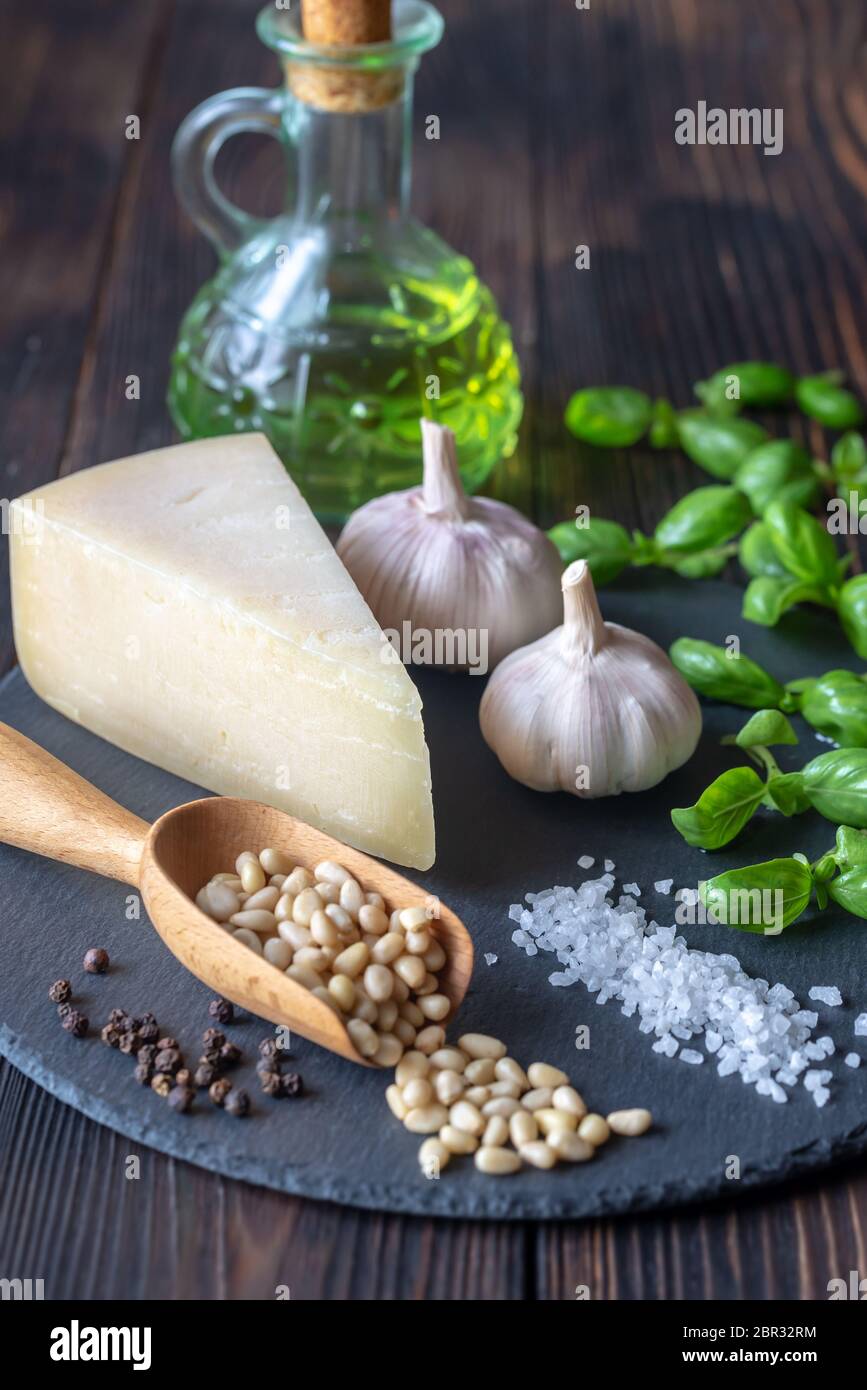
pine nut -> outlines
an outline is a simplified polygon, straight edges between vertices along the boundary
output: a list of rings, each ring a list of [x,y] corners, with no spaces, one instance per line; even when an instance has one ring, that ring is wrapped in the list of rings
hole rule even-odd
[[[394,1067],[403,1055],[404,1047],[398,1038],[391,1034],[379,1034],[379,1045],[373,1056],[374,1063],[381,1067]]]
[[[423,984],[417,986],[414,991],[418,1000],[425,996],[438,992],[438,981],[436,976],[432,974],[426,973]]]
[[[474,1086],[467,1089],[464,1094],[464,1098],[480,1108],[492,1098],[490,1088],[483,1086]]]
[[[339,887],[332,883],[324,881],[317,881],[315,887],[324,905],[339,905]]]
[[[494,1065],[495,1075],[498,1080],[511,1081],[519,1087],[519,1094],[529,1090],[529,1081],[523,1069],[513,1058],[507,1056],[497,1060]]]
[[[287,921],[282,921],[277,924],[277,929],[279,936],[296,950],[301,949],[312,944],[312,936],[308,928],[299,926],[293,922]]]
[[[374,935],[381,936],[388,932],[388,917],[380,907],[366,904],[359,909],[358,920],[363,930]]]
[[[298,895],[305,889],[314,885],[314,879],[312,874],[302,866],[298,866],[285,878],[283,886],[284,892],[290,893],[294,896]]]
[[[409,999],[410,992],[404,981],[395,976],[393,983],[393,990],[392,997],[397,1004],[401,1005]]]
[[[606,1119],[611,1131],[618,1135],[629,1137],[636,1137],[646,1132],[652,1124],[652,1116],[649,1110],[641,1108],[636,1108],[611,1112]]]
[[[243,909],[233,915],[230,921],[233,926],[244,928],[257,932],[273,932],[276,926],[276,919],[272,912],[264,910],[250,910]]]
[[[417,1005],[413,1002],[408,1000],[399,1005],[399,1014],[417,1029],[422,1028],[425,1022],[424,1017]]]
[[[551,1087],[538,1087],[524,1094],[521,1101],[523,1107],[529,1111],[533,1112],[541,1108],[551,1106],[553,1098],[553,1091]]]
[[[605,1118],[595,1113],[590,1113],[580,1121],[577,1132],[579,1137],[590,1143],[595,1147],[599,1147],[607,1141],[610,1135],[610,1128]]]
[[[340,953],[333,962],[336,973],[341,973],[353,978],[362,973],[368,963],[370,955],[369,948],[361,942],[357,942]]]
[[[499,1176],[513,1174],[519,1170],[522,1162],[520,1155],[513,1150],[501,1147],[483,1146],[475,1154],[474,1162],[477,1169],[482,1173]]]
[[[446,1167],[452,1157],[451,1153],[438,1137],[432,1137],[425,1140],[420,1147],[418,1155],[418,1161],[426,1176],[432,1178],[438,1176],[440,1171]]]
[[[411,931],[427,925],[428,919],[427,912],[424,907],[417,906],[400,910],[399,917],[400,924],[405,931]]]
[[[457,1072],[449,1071],[440,1071],[435,1073],[433,1083],[437,1098],[442,1104],[450,1106],[463,1095],[465,1089],[463,1079]]]
[[[390,932],[380,938],[376,945],[371,950],[372,959],[379,964],[387,965],[401,957],[405,947],[405,940],[402,934]]]
[[[458,1041],[458,1045],[469,1057],[474,1059],[487,1058],[495,1061],[504,1057],[506,1053],[506,1047],[504,1043],[488,1035],[477,1033],[468,1033],[461,1036]]]
[[[521,1157],[533,1166],[540,1169],[551,1169],[557,1164],[557,1155],[553,1148],[544,1141],[538,1140],[522,1145],[519,1151]]]
[[[516,1099],[520,1096],[520,1087],[516,1082],[509,1080],[504,1081],[496,1081],[490,1085],[490,1091],[492,1096],[507,1096]]]
[[[240,905],[237,892],[225,884],[212,882],[201,891],[196,900],[201,909],[218,921],[223,922],[228,920],[239,911]]]
[[[294,898],[291,894],[283,892],[280,897],[274,909],[274,914],[277,921],[292,920],[292,915],[294,904]]]
[[[396,1037],[397,1036],[405,1047],[412,1047],[415,1041],[416,1035],[416,1029],[403,1018],[399,1018],[393,1023],[392,1030]]]
[[[437,1024],[423,1028],[418,1034],[416,1040],[416,1049],[429,1056],[443,1045],[445,1038],[445,1030]]]
[[[282,888],[282,885],[285,880],[286,875],[281,874],[270,875],[268,882],[269,886],[273,887]]]
[[[509,1133],[513,1144],[519,1151],[523,1144],[535,1141],[539,1136],[538,1126],[533,1115],[519,1108],[509,1119]]]
[[[478,1137],[483,1131],[485,1127],[485,1122],[480,1111],[476,1107],[465,1100],[460,1100],[450,1108],[448,1116],[449,1122],[454,1128]]]
[[[350,877],[341,884],[339,902],[341,907],[352,917],[357,919],[361,909],[365,904],[365,896],[358,882]]]
[[[278,968],[285,971],[292,962],[293,952],[290,945],[277,936],[266,940],[263,945],[263,952],[265,959]]]
[[[259,862],[258,855],[249,850],[245,850],[239,854],[235,862],[235,871],[239,877],[244,864],[249,861],[258,864]]]
[[[366,902],[368,905],[377,907],[383,911],[385,907],[384,897],[378,891],[371,891],[366,894]]]
[[[340,946],[340,935],[334,923],[328,918],[323,910],[319,910],[313,913],[310,923],[309,928],[313,940],[320,946],[334,948]]]
[[[288,856],[280,850],[275,848],[264,848],[259,855],[259,861],[264,871],[269,875],[281,874],[285,876],[291,872],[293,865]]]
[[[588,1113],[586,1104],[578,1092],[572,1086],[560,1086],[553,1091],[552,1102],[554,1108],[574,1115],[580,1120]]]
[[[495,1078],[494,1062],[490,1059],[483,1058],[468,1062],[464,1073],[468,1082],[472,1085],[485,1086],[494,1082]]]
[[[415,990],[424,985],[428,974],[423,961],[417,956],[405,954],[400,956],[394,963],[394,971],[407,985],[410,989]]]
[[[257,955],[262,955],[263,949],[261,941],[256,932],[246,927],[242,926],[233,931],[234,939],[240,942],[254,951]]]
[[[533,1117],[545,1136],[556,1133],[569,1132],[576,1132],[578,1125],[578,1118],[573,1114],[565,1111],[544,1107],[534,1112]]]
[[[326,860],[317,864],[314,869],[315,878],[340,886],[352,877],[347,869],[335,862]]]
[[[377,1006],[377,1025],[378,1031],[386,1033],[391,1032],[397,1019],[397,1006],[393,1000],[387,1000]]]
[[[486,1147],[499,1147],[507,1143],[509,1136],[509,1125],[506,1119],[500,1116],[493,1116],[487,1122],[482,1137],[482,1145]]]
[[[294,964],[308,967],[320,974],[329,967],[329,961],[322,949],[314,945],[310,945],[297,950],[294,955]]]
[[[403,1088],[413,1079],[417,1077],[426,1077],[429,1070],[429,1062],[427,1057],[416,1049],[405,1053],[397,1066],[395,1079],[398,1085]]]
[[[389,930],[393,932],[402,932],[403,930],[400,920],[400,910],[396,909],[390,913],[389,920]]]
[[[426,1018],[436,1022],[439,1022],[446,1018],[450,1011],[451,1005],[447,996],[439,993],[432,993],[419,1000],[419,1007]]]
[[[386,1102],[392,1112],[398,1120],[404,1121],[409,1111],[409,1108],[400,1089],[396,1084],[388,1085],[385,1094]]]
[[[215,874],[210,882],[223,884],[234,891],[237,892],[242,890],[242,885],[239,877],[236,872],[228,872]]]
[[[326,1005],[336,1016],[340,1017],[340,1011],[336,1003],[326,987],[321,984],[315,988],[311,992],[314,996]]]
[[[527,1070],[527,1074],[531,1087],[535,1088],[548,1087],[552,1088],[569,1084],[569,1078],[567,1074],[558,1068],[542,1062],[535,1062]]]
[[[433,1088],[427,1078],[417,1077],[410,1080],[401,1092],[407,1109],[422,1108],[433,1102],[435,1098]]]
[[[506,1097],[497,1097],[488,1101],[481,1107],[482,1113],[486,1118],[495,1115],[503,1116],[508,1119],[522,1108],[519,1101]]]
[[[266,876],[257,858],[256,860],[245,860],[239,871],[243,890],[248,894],[254,894],[266,886]]]
[[[407,1129],[414,1133],[427,1134],[433,1134],[447,1125],[448,1113],[444,1106],[435,1103],[427,1106],[410,1110],[407,1114],[404,1122]],[[445,1139],[446,1147],[451,1147]]]
[[[296,896],[293,907],[293,921],[308,928],[315,913],[323,908],[322,900],[314,888],[305,888]]]
[[[408,931],[406,935],[406,948],[409,954],[413,955],[422,956],[429,950],[432,943],[432,939],[429,932],[422,927],[421,929]]]
[[[576,1133],[561,1131],[551,1135],[548,1139],[549,1146],[557,1155],[561,1159],[568,1162],[582,1162],[587,1161],[593,1157],[596,1151],[592,1144],[583,1139]]]
[[[439,1130],[439,1138],[449,1151],[454,1154],[473,1154],[478,1147],[478,1138],[464,1131],[459,1130],[450,1124],[446,1124]]]
[[[376,1005],[364,995],[357,992],[356,1001],[352,1009],[353,1017],[360,1019],[371,1025],[377,1023],[378,1019],[378,1009]]]
[[[463,1073],[466,1066],[466,1058],[459,1049],[452,1047],[442,1047],[430,1055],[430,1063],[433,1068],[440,1070],[448,1070]]]
[[[288,967],[285,974],[297,983],[310,990],[314,990],[322,985],[322,978],[308,966],[296,965],[293,960],[293,964]]]
[[[353,922],[350,916],[337,903],[327,903],[324,908],[325,915],[330,919],[341,933],[350,931],[353,927]]]
[[[371,1026],[366,1022],[357,1018],[348,1021],[346,1026],[348,1035],[359,1053],[366,1058],[371,1058],[379,1048],[379,1038]]]
[[[364,972],[363,981],[366,993],[375,1003],[380,1004],[390,999],[393,991],[394,978],[390,970],[385,966],[373,963],[367,966]]]
[[[245,904],[245,911],[264,909],[273,915],[273,913],[280,896],[279,890],[274,887],[266,886],[257,892],[250,895]]]
[[[340,1009],[348,1014],[353,1008],[356,997],[356,989],[351,979],[343,974],[333,974],[328,983],[328,989]]]
[[[439,942],[434,941],[430,948],[422,957],[426,967],[431,973],[436,974],[442,969],[446,962],[447,957],[445,951]]]

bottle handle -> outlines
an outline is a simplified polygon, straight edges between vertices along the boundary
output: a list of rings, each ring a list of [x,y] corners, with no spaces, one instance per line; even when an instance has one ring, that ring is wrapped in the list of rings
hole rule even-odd
[[[212,96],[191,111],[179,126],[172,147],[172,170],[176,195],[191,219],[213,244],[222,258],[229,255],[245,242],[261,224],[261,220],[245,212],[221,192],[214,173],[216,157],[226,140],[238,133],[261,133],[282,138],[285,95],[281,89],[236,88]]]

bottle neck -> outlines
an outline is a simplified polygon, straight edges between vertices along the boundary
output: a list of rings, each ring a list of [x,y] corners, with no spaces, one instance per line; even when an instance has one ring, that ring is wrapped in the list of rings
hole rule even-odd
[[[354,114],[336,113],[295,102],[298,177],[295,215],[301,224],[332,227],[349,245],[374,221],[401,219],[408,210],[411,178],[411,127],[412,77],[407,73],[400,98],[375,110]]]

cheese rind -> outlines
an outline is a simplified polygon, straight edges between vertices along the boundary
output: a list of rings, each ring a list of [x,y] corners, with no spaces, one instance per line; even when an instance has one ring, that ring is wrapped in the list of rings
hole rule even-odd
[[[213,791],[265,801],[373,854],[424,870],[434,862],[434,836],[429,763],[418,693],[304,500],[263,435],[243,435],[184,444],[94,467],[44,486],[12,504],[10,532],[14,631],[20,664],[35,692],[61,712],[127,751]]]

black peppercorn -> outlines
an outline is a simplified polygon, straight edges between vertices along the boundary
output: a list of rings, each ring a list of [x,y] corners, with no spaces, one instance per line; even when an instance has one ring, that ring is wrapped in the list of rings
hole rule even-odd
[[[151,1083],[153,1074],[151,1065],[147,1063],[138,1062],[134,1070],[134,1079],[141,1085],[148,1085]]]
[[[147,1065],[152,1067],[156,1057],[157,1051],[156,1047],[152,1044],[144,1044],[138,1050],[136,1057],[138,1064]]]
[[[188,1112],[194,1100],[194,1091],[189,1087],[182,1085],[175,1085],[169,1092],[167,1097],[168,1103],[173,1109],[180,1113]]]
[[[281,1088],[282,1078],[277,1071],[259,1071],[259,1077],[260,1085],[263,1092],[267,1095],[274,1097],[279,1097],[281,1093]]]
[[[190,1069],[186,1067],[181,1067],[175,1074],[174,1080],[176,1086],[190,1088],[193,1084],[193,1075]]]
[[[98,974],[103,974],[108,970],[110,962],[108,953],[103,948],[91,948],[86,953],[84,957],[83,964],[84,969],[87,973]]]
[[[72,1009],[62,1018],[62,1027],[76,1038],[81,1038],[86,1035],[89,1027],[89,1020],[76,1010]]]
[[[219,1049],[226,1041],[225,1035],[219,1030],[213,1027],[209,1027],[202,1033],[202,1041],[206,1049]]]
[[[100,1034],[102,1041],[111,1047],[118,1048],[122,1036],[115,1024],[108,1022],[102,1029]]]
[[[259,1057],[256,1063],[256,1070],[259,1075],[272,1074],[279,1075],[280,1067],[278,1059],[269,1057]]]
[[[159,1048],[154,1061],[155,1072],[173,1075],[182,1067],[182,1057],[180,1051],[175,1047]]]
[[[158,1073],[152,1077],[150,1084],[153,1090],[159,1095],[163,1097],[167,1097],[174,1086],[171,1079],[167,1074]]]
[[[234,1019],[234,1007],[231,1002],[221,997],[217,997],[209,1002],[209,1015],[219,1023],[225,1025],[233,1023]]]
[[[67,1002],[66,1003],[62,1003],[57,1006],[57,1015],[62,1020],[70,1013],[74,1011],[74,1007],[71,1003]]]
[[[230,1042],[226,1042],[221,1046],[219,1054],[222,1065],[226,1067],[234,1067],[241,1061],[242,1057],[241,1049],[235,1044]]]
[[[153,1021],[142,1021],[140,1027],[136,1030],[140,1039],[144,1043],[156,1043],[159,1037],[159,1029],[155,1020]]]
[[[135,1055],[139,1050],[142,1045],[141,1040],[137,1032],[131,1030],[121,1034],[118,1045],[122,1053],[129,1055]]]
[[[217,1078],[217,1071],[216,1067],[209,1063],[200,1063],[194,1074],[194,1082],[197,1087],[204,1088],[208,1088]]]
[[[150,1025],[157,1026],[157,1020],[154,1014],[150,1011],[146,1011],[142,1016],[140,1022],[140,1026]]]
[[[167,1036],[157,1040],[156,1046],[159,1051],[166,1050],[175,1050],[180,1047],[176,1039]],[[137,1023],[137,1027],[141,1027],[141,1019]]]
[[[108,1023],[117,1026],[124,1022],[127,1016],[124,1010],[117,1008],[113,1008],[109,1014]],[[120,1031],[127,1031],[126,1026]]]
[[[297,1098],[303,1094],[303,1082],[301,1076],[296,1073],[288,1072],[281,1076],[280,1081],[280,1096],[288,1098]]]
[[[64,1004],[71,998],[71,983],[67,980],[63,979],[59,979],[52,984],[48,993],[49,1000],[57,1004]]]
[[[238,1117],[242,1117],[248,1114],[250,1107],[250,1099],[248,1094],[244,1089],[230,1091],[225,1098],[224,1107],[227,1112]]]
[[[227,1096],[231,1092],[232,1087],[230,1082],[224,1078],[219,1078],[213,1082],[209,1088],[209,1095],[214,1104],[221,1106],[223,1105]]]
[[[259,1053],[262,1058],[271,1059],[277,1059],[279,1051],[275,1038],[266,1038],[259,1043],[258,1048]]]
[[[217,1073],[221,1067],[221,1062],[219,1049],[214,1048],[212,1049],[205,1049],[198,1060],[199,1065],[212,1065]]]

